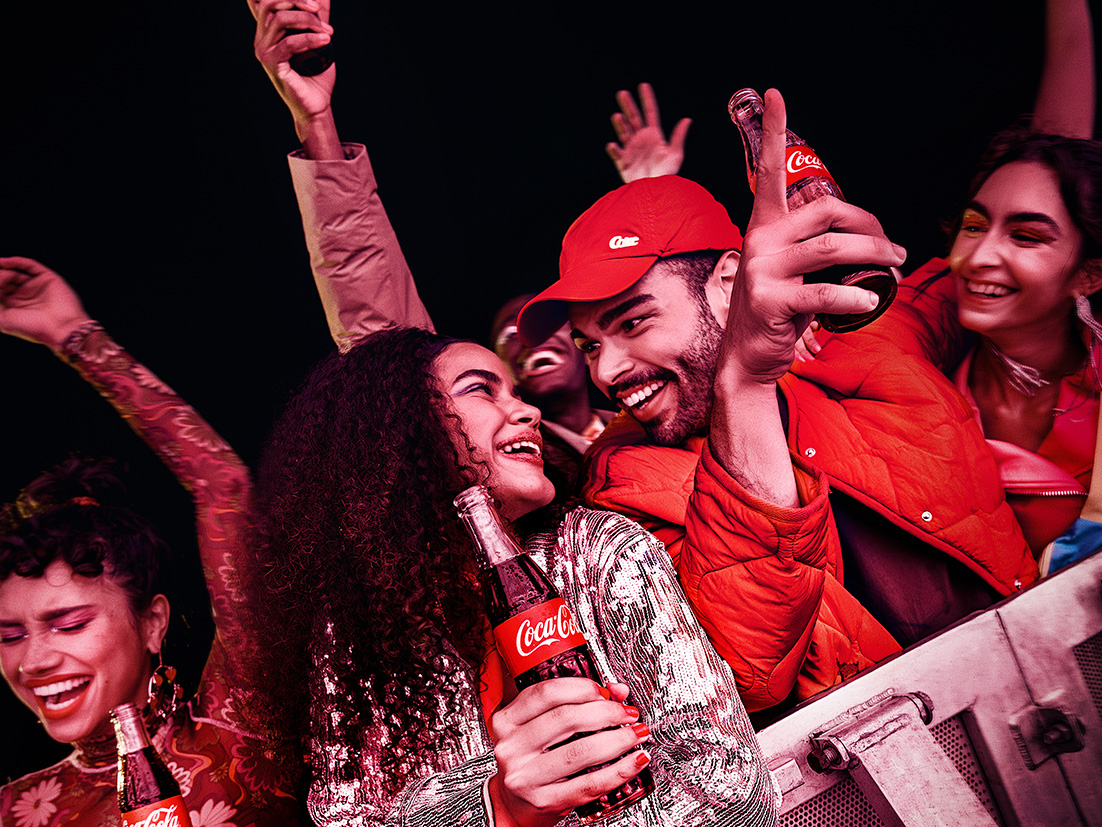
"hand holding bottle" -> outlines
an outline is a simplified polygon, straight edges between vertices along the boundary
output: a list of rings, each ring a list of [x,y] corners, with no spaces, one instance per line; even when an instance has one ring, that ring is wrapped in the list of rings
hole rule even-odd
[[[257,23],[254,44],[255,55],[293,117],[297,134],[311,157],[318,160],[342,157],[333,120],[331,102],[337,70],[331,65],[317,74],[305,75],[295,69],[293,63],[297,55],[330,45],[334,29],[329,23],[329,0],[248,0],[249,7]]]
[[[498,715],[493,719],[498,751],[504,746],[505,776],[495,776],[490,794],[499,796],[506,811],[524,814],[523,824],[543,824],[542,814],[557,814],[555,821],[573,807],[583,825],[630,806],[654,789],[648,754],[638,747],[650,731],[639,719],[639,710],[625,706],[627,688],[615,683],[603,691],[597,682],[601,678],[586,640],[555,586],[510,534],[483,487],[474,485],[454,499],[460,516],[480,554],[478,560],[487,613],[502,660],[521,692],[500,714],[507,713],[498,731]],[[619,703],[608,704],[614,686]]]
[[[766,92],[760,162],[757,166],[756,195],[741,254],[730,251],[722,257],[716,267],[731,284],[727,320],[718,355],[708,441],[714,457],[749,493],[783,507],[797,507],[800,503],[791,464],[785,427],[778,407],[776,382],[792,366],[798,341],[816,313],[864,313],[876,307],[876,295],[862,288],[828,283],[804,284],[804,275],[834,265],[874,262],[891,265],[903,263],[903,251],[886,239],[878,221],[871,214],[836,198],[820,198],[790,211],[787,201],[785,103],[777,91]]]
[[[492,717],[498,773],[489,783],[497,825],[515,824],[536,827],[555,824],[575,808],[584,807],[635,778],[649,763],[648,753],[634,748],[649,739],[649,729],[639,721],[638,710],[624,703],[629,690],[625,684],[610,683],[605,689],[584,678],[560,678],[531,685]]]
[[[819,322],[827,331],[842,332],[857,329],[872,322],[884,312],[896,295],[897,276],[887,268],[876,264],[863,263],[853,266],[848,264],[832,265],[803,274],[805,283],[828,283],[859,286],[878,295],[878,303],[871,310],[854,313],[827,312],[820,314]],[[786,176],[786,201],[790,211],[820,198],[829,197],[845,201],[841,190],[814,150],[790,130],[786,130],[785,172]],[[756,185],[757,170],[762,158],[763,130],[763,102],[753,89],[742,89],[733,95],[728,105],[731,118],[739,128],[745,151],[747,173],[752,191]]]
[[[818,198],[790,211],[787,194],[785,107],[780,93],[773,89],[766,93],[761,156],[757,168],[754,206],[746,234],[738,274],[733,284],[722,359],[734,364],[749,381],[774,383],[793,362],[795,344],[814,314],[860,314],[873,310],[878,304],[876,295],[859,287],[825,283],[804,283],[804,275],[833,266],[875,262],[886,267],[901,265],[906,252],[888,240],[875,216],[836,198]]]

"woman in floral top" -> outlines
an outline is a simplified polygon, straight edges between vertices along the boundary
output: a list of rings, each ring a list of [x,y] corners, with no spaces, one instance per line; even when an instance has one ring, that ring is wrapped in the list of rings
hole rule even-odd
[[[144,706],[152,740],[180,785],[194,827],[298,824],[300,809],[262,740],[249,735],[240,715],[246,699],[231,677],[241,675],[252,654],[241,629],[236,567],[246,528],[250,478],[242,462],[198,414],[123,350],[84,311],[77,296],[57,274],[29,258],[0,258],[0,331],[48,346],[90,382],[168,465],[195,500],[200,554],[217,631],[196,695],[180,707],[149,708],[150,682],[168,624],[169,604],[161,590],[165,547],[141,517],[117,505],[119,484],[99,467],[71,460],[28,486],[17,505],[9,506],[0,545],[0,666],[15,695],[34,711],[52,739],[73,744],[74,752],[61,762],[0,788],[0,826],[117,825],[115,740],[108,711],[129,701]]]

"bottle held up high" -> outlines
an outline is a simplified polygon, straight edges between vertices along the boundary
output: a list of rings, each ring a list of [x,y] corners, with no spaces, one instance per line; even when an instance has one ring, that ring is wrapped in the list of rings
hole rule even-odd
[[[331,41],[323,46],[294,54],[290,59],[289,64],[296,73],[304,77],[311,77],[322,73],[332,65],[335,59],[334,47]],[[288,29],[286,35],[306,34],[309,30],[301,29]]]
[[[191,827],[188,811],[177,782],[152,744],[140,712],[135,704],[129,703],[114,708],[111,713],[116,735],[118,756],[117,783],[117,796],[123,827]]]
[[[473,541],[485,556],[480,562],[480,574],[488,615],[499,651],[519,690],[536,683],[558,677],[585,677],[599,684],[603,683],[584,636],[578,628],[570,610],[546,575],[509,534],[484,488],[475,486],[461,493],[454,502]],[[644,767],[634,778],[592,802],[574,809],[581,823],[588,824],[623,809],[648,794],[653,788],[653,778],[649,767]]]
[[[839,265],[804,275],[805,283],[831,283],[860,287],[877,294],[879,300],[876,308],[866,313],[846,314],[820,314],[816,317],[822,327],[833,332],[846,332],[865,326],[880,316],[894,300],[897,290],[897,280],[887,268],[877,265]],[[826,194],[845,201],[841,190],[812,148],[790,130],[786,130],[787,205],[791,211]],[[734,94],[727,105],[731,119],[739,129],[745,149],[747,173],[752,192],[755,188],[757,167],[761,156],[763,101],[754,89],[742,89]]]

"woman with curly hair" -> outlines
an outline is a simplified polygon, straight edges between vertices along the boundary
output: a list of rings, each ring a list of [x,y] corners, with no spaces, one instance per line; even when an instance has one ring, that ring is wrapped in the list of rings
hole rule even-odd
[[[27,486],[18,502],[5,508],[0,533],[0,667],[15,696],[34,712],[51,738],[72,744],[74,752],[65,760],[0,787],[0,823],[17,827],[117,824],[116,740],[108,713],[123,702],[141,707],[151,738],[179,783],[193,823],[279,827],[301,823],[288,777],[272,760],[265,743],[249,733],[239,713],[250,701],[234,682],[254,655],[241,623],[237,568],[247,525],[248,472],[236,455],[197,413],[115,343],[98,324],[90,320],[73,291],[57,274],[30,258],[0,258],[0,331],[48,346],[98,390],[161,457],[195,499],[199,551],[215,618],[215,638],[195,696],[178,706],[170,669],[158,664],[169,621],[167,547],[147,520],[129,508],[123,485],[109,467],[71,459]]]
[[[620,786],[650,762],[657,783],[654,792],[609,820],[610,824],[773,824],[778,802],[728,666],[715,653],[680,593],[668,554],[652,536],[618,514],[548,507],[556,492],[543,474],[538,410],[518,399],[503,362],[483,347],[422,330],[400,328],[376,333],[345,354],[333,354],[316,367],[280,417],[261,466],[256,578],[249,590],[265,660],[260,682],[269,697],[262,707],[286,752],[305,758],[312,774],[308,802],[317,824],[435,824],[552,825],[570,816],[572,809]],[[602,687],[582,678],[553,679],[518,691],[494,650],[477,579],[477,557],[452,504],[457,492],[484,483],[575,615],[604,674],[618,681]]]

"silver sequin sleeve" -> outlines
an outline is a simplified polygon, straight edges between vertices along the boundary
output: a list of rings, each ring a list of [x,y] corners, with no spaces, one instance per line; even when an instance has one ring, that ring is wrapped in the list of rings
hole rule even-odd
[[[602,822],[602,827],[714,825],[774,826],[780,796],[764,763],[729,667],[714,650],[684,599],[666,549],[651,535],[621,515],[578,508],[568,514],[556,535],[537,535],[528,541],[528,551],[549,575],[576,616],[603,674],[630,685],[631,699],[653,731],[649,744],[656,789],[645,799]],[[481,794],[482,783],[497,769],[472,675],[457,668],[457,683],[463,687],[461,708],[442,711],[466,733],[461,745],[444,745],[431,756],[415,756],[410,763],[410,783],[393,802],[381,799],[371,780],[388,745],[384,735],[371,738],[379,751],[355,757],[325,736],[323,726],[315,743],[315,765],[327,767],[312,783],[309,800],[311,814],[319,825],[487,825]],[[573,815],[561,824],[576,825]]]
[[[774,825],[780,797],[764,762],[729,666],[715,651],[691,611],[677,581],[668,552],[659,541],[632,521],[615,514],[576,508],[563,522],[554,560],[533,554],[542,565],[546,564],[592,645],[600,670],[631,687],[630,702],[641,710],[642,717],[652,727],[650,750],[656,787],[650,796],[603,825]],[[561,550],[572,548],[573,564]]]

